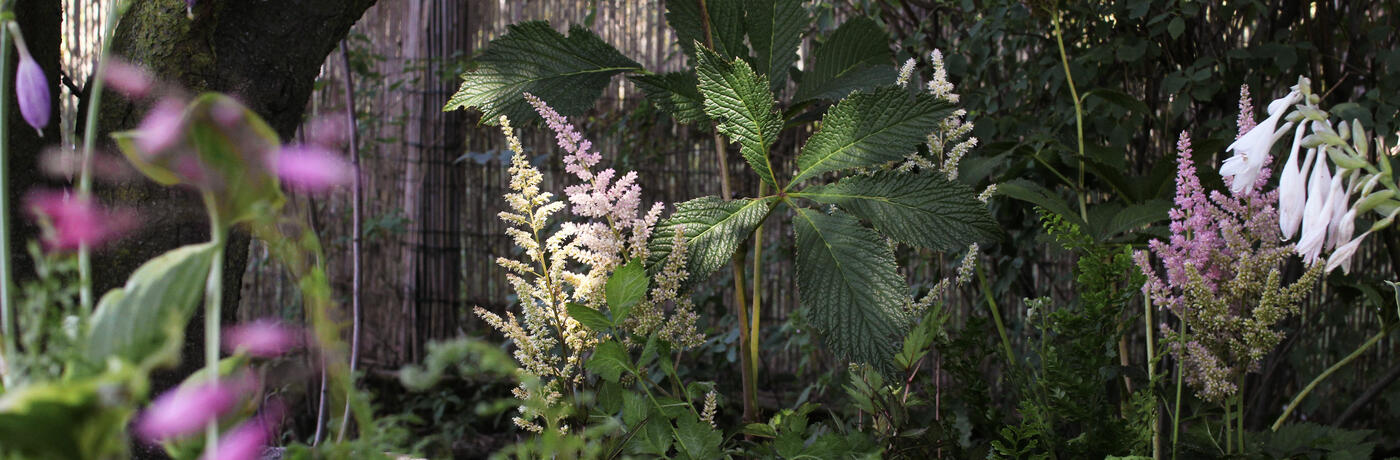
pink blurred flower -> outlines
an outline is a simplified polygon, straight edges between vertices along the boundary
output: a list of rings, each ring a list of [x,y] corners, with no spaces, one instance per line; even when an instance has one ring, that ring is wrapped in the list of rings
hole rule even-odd
[[[261,420],[253,420],[238,426],[220,438],[217,450],[213,452],[206,452],[201,458],[205,460],[256,460],[261,458],[261,454],[271,437],[269,432],[271,428]]]
[[[136,140],[138,146],[146,155],[153,157],[173,147],[184,137],[184,104],[176,99],[164,99],[155,105],[147,114],[138,127],[139,136]]]
[[[237,403],[241,392],[247,386],[243,381],[225,381],[216,383],[207,383],[191,387],[173,389],[158,397],[141,415],[136,428],[138,433],[145,439],[155,442],[163,441],[201,432],[209,422],[216,420],[231,411]]]
[[[231,352],[243,351],[252,356],[270,358],[278,356],[299,345],[300,340],[296,331],[276,321],[263,319],[229,328],[224,332],[224,350]]]
[[[330,115],[317,117],[310,122],[305,129],[308,137],[312,143],[329,148],[338,148],[346,145],[349,138],[349,131],[345,113]]]
[[[154,78],[142,68],[120,59],[113,59],[106,64],[103,75],[104,83],[130,99],[141,99],[149,95],[154,84]]]
[[[312,145],[291,145],[283,148],[277,156],[274,164],[277,175],[290,187],[309,192],[323,192],[338,186],[346,185],[353,180],[354,169],[336,152],[324,147]]]
[[[49,248],[59,250],[73,250],[84,244],[90,247],[95,247],[114,238],[134,224],[133,219],[126,215],[106,212],[90,199],[81,198],[68,191],[41,190],[30,193],[26,199],[26,207],[36,219],[44,219],[47,226],[44,231],[43,241]]]
[[[21,49],[20,60],[16,73],[15,89],[22,116],[28,124],[35,128],[42,137],[42,130],[49,123],[51,116],[51,95],[47,79],[43,71],[29,53]]]

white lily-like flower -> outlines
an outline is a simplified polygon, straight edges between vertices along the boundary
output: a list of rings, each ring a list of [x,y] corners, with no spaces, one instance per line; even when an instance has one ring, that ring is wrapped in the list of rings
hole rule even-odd
[[[1319,259],[1325,241],[1331,214],[1331,210],[1326,207],[1330,203],[1329,196],[1332,177],[1324,155],[1317,155],[1316,161],[1307,184],[1308,192],[1305,204],[1300,238],[1295,247],[1297,252],[1303,259],[1305,263],[1310,265]],[[1310,149],[1309,157],[1313,156],[1316,149]]]
[[[1347,177],[1351,177],[1354,183],[1355,172],[1344,172],[1339,168],[1337,174],[1333,179],[1333,183],[1329,191],[1329,208],[1330,212],[1326,250],[1331,250],[1350,239],[1353,231],[1347,228],[1344,235],[1342,226],[1344,222],[1349,228],[1353,223],[1349,221],[1355,217],[1355,213],[1351,211],[1348,201],[1350,197],[1350,186],[1342,184]],[[1345,215],[1350,211],[1352,215],[1350,219],[1346,219]]]
[[[1253,186],[1266,162],[1269,152],[1278,136],[1276,130],[1279,121],[1290,106],[1300,100],[1301,94],[1296,89],[1287,95],[1270,103],[1268,107],[1269,117],[1227,147],[1226,151],[1233,151],[1234,155],[1223,162],[1220,171],[1222,177],[1235,177],[1230,189],[1234,193],[1239,193]],[[1291,123],[1285,125],[1281,131],[1291,128]]]
[[[1340,266],[1345,273],[1349,274],[1352,258],[1355,254],[1360,244],[1371,232],[1369,231],[1340,246],[1332,253],[1327,262],[1325,269],[1328,273]]]
[[[1307,195],[1307,184],[1306,177],[1310,169],[1316,149],[1309,149],[1300,169],[1296,157],[1300,149],[1300,145],[1306,123],[1301,123],[1296,127],[1294,139],[1289,156],[1283,168],[1279,184],[1279,201],[1278,205],[1279,223],[1282,234],[1283,240],[1290,240],[1297,232],[1302,221]]]

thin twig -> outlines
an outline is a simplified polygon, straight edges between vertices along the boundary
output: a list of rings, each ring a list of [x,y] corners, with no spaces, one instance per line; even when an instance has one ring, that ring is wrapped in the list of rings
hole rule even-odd
[[[352,238],[351,242],[352,256],[352,325],[350,363],[350,374],[353,381],[359,357],[362,317],[361,292],[363,279],[362,266],[362,217],[363,195],[358,146],[358,138],[356,117],[355,90],[346,41],[342,40],[340,47],[345,74],[345,93],[346,115],[349,132],[349,151],[354,177],[352,185]],[[338,442],[344,439],[351,412],[351,401],[347,398],[341,424],[337,438]]]

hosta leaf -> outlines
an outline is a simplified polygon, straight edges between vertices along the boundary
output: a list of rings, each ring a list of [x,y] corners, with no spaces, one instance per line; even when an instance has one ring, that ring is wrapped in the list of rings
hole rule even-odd
[[[131,416],[133,401],[127,400],[131,393],[143,391],[130,385],[131,375],[114,375],[109,373],[92,378],[35,384],[14,388],[0,395],[0,452],[7,454],[7,458],[61,459],[116,458],[118,452],[124,452],[126,437],[122,432]]]
[[[627,77],[642,90],[650,102],[673,116],[677,123],[686,124],[708,120],[703,108],[703,99],[698,88],[698,79],[693,71],[645,75],[635,75]]]
[[[648,262],[649,271],[654,273],[662,267],[671,251],[676,230],[683,227],[686,248],[688,277],[685,286],[691,286],[705,279],[716,270],[728,263],[732,255],[743,241],[748,238],[767,215],[772,205],[772,198],[725,201],[713,196],[708,196],[681,203],[669,218],[658,224],[649,243],[650,258]]]
[[[742,0],[704,0],[709,20],[710,33],[713,43],[711,48],[726,58],[747,57],[748,52],[745,46],[744,11]],[[705,28],[705,17],[700,7],[703,0],[665,0],[667,22],[675,32],[680,45],[684,53],[693,59],[695,55],[694,43],[708,44]]]
[[[703,47],[699,50],[697,68],[700,92],[704,97],[704,109],[709,116],[719,122],[716,129],[741,145],[741,154],[765,183],[777,187],[768,153],[769,147],[774,143],[781,128],[781,118],[776,112],[773,96],[769,90],[766,77],[755,74],[746,62],[739,60],[729,61]]]
[[[560,34],[543,21],[532,21],[510,25],[506,34],[493,40],[474,61],[475,68],[464,74],[461,88],[444,107],[444,112],[470,106],[482,111],[482,123],[495,124],[499,116],[503,114],[518,122],[538,118],[532,108],[522,97],[522,93],[529,92],[548,103],[563,116],[579,115],[592,107],[614,74],[641,70],[641,65],[623,55],[588,29],[577,25],[570,28],[568,37]]]
[[[793,99],[793,103],[816,99],[838,100],[854,91],[893,83],[897,76],[888,38],[882,28],[871,19],[864,17],[859,17],[844,23],[813,52],[812,69],[803,74],[802,80]]]
[[[776,94],[785,86],[789,69],[797,59],[797,51],[801,41],[801,33],[810,23],[810,19],[802,5],[801,0],[753,0],[746,3],[747,12],[745,20],[749,38],[754,48],[755,62],[758,71],[765,73],[770,81],[770,89]]]
[[[180,247],[147,262],[134,272],[124,287],[110,291],[100,299],[91,322],[91,327],[85,347],[85,356],[91,364],[102,368],[108,357],[115,356],[146,369],[157,366],[173,364],[177,360],[185,326],[202,296],[215,247],[212,243]]]
[[[880,172],[873,175],[850,176],[834,184],[810,187],[796,195],[826,204],[834,204],[854,215],[871,223],[881,234],[910,245],[944,251],[959,249],[975,241],[988,242],[997,238],[1000,231],[985,204],[977,199],[973,190],[962,183],[948,180],[941,174]]]
[[[808,311],[807,315],[829,349],[842,358],[870,364],[881,370],[892,370],[892,359],[899,349],[901,338],[910,325],[910,319],[904,311],[907,287],[903,278],[897,272],[893,253],[886,241],[872,230],[862,226],[856,218],[843,213],[828,215],[811,209],[794,207],[793,225],[796,229],[797,282],[802,306]]]
[[[886,86],[871,92],[855,93],[838,103],[825,114],[818,130],[806,143],[797,159],[799,172],[791,184],[831,171],[878,165],[902,159],[917,148],[940,121],[953,111],[952,106],[925,93],[910,95],[908,91],[895,86]]]

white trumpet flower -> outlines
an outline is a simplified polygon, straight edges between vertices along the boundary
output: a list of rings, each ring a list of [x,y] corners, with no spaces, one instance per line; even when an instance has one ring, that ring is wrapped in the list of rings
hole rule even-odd
[[[1316,162],[1313,166],[1312,174],[1307,184],[1308,192],[1305,204],[1300,238],[1295,247],[1297,252],[1303,259],[1305,263],[1310,265],[1319,259],[1326,237],[1331,210],[1326,207],[1330,202],[1329,195],[1332,179],[1329,168],[1325,161],[1326,155],[1317,155]],[[1312,157],[1316,149],[1312,149],[1308,157]]]
[[[1328,198],[1330,214],[1328,228],[1328,237],[1326,247],[1329,251],[1350,239],[1352,235],[1352,230],[1348,229],[1342,237],[1342,226],[1345,221],[1347,226],[1353,225],[1345,216],[1351,210],[1348,202],[1350,195],[1350,187],[1343,184],[1347,177],[1354,177],[1354,173],[1347,173],[1338,168],[1337,174],[1333,179]],[[1352,220],[1355,216],[1352,211]]]
[[[1355,254],[1360,244],[1370,233],[1369,231],[1340,246],[1332,253],[1327,262],[1325,269],[1329,272],[1339,267],[1343,269],[1344,273],[1348,274],[1351,266],[1351,259]]]
[[[1279,201],[1278,206],[1279,222],[1283,240],[1290,240],[1297,232],[1302,221],[1307,195],[1307,187],[1306,177],[1310,169],[1316,150],[1310,148],[1300,170],[1296,157],[1299,151],[1306,123],[1301,123],[1296,127],[1294,139],[1289,156],[1283,168],[1279,184]]]
[[[1287,95],[1270,103],[1268,107],[1269,117],[1227,147],[1226,151],[1233,151],[1234,155],[1223,162],[1220,171],[1221,177],[1235,177],[1230,189],[1234,193],[1239,193],[1253,186],[1266,162],[1269,153],[1277,137],[1276,129],[1287,108],[1301,99],[1301,94],[1296,89]],[[1291,127],[1291,123],[1284,126],[1283,130]]]

